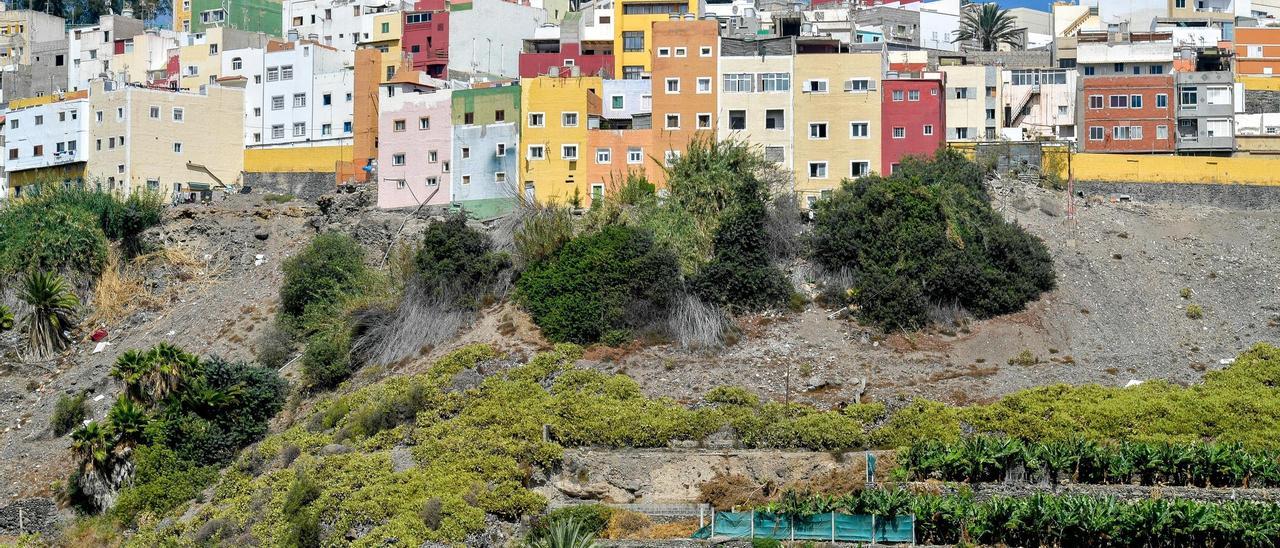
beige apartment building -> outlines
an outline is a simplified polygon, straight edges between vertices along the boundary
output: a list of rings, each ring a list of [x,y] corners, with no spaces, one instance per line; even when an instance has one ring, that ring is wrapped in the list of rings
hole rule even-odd
[[[187,198],[237,185],[244,166],[243,143],[243,90],[218,86],[206,86],[203,93],[151,89],[95,79],[91,84],[88,155],[85,178],[90,184],[125,195],[142,190],[158,191],[175,198]]]
[[[722,39],[718,73],[721,79],[717,134],[718,139],[744,141],[760,147],[766,158],[787,169],[794,169],[794,113],[791,75],[794,69],[794,39],[790,37],[772,39],[745,40],[729,38]]]
[[[881,112],[883,64],[881,53],[841,53],[799,54],[795,56],[794,84],[792,88],[795,117],[793,128],[795,155],[794,163],[796,190],[803,207],[809,207],[822,196],[838,187],[843,179],[881,172]]]

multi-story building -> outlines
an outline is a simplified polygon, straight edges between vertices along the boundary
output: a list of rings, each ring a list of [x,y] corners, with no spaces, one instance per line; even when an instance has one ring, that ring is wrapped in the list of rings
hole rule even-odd
[[[227,73],[221,72],[223,67],[223,52],[251,48],[260,49],[265,48],[270,38],[265,34],[240,30],[227,27],[214,27],[201,34],[189,33],[185,35],[185,41],[178,50],[177,62],[179,73],[177,79],[179,88],[191,91],[198,91],[203,86],[212,84]]]
[[[882,165],[886,173],[892,174],[902,159],[908,156],[930,157],[947,142],[944,133],[947,125],[945,100],[943,96],[946,83],[945,74],[925,72],[918,74],[899,73],[884,79],[882,101],[884,122],[881,127],[882,141]]]
[[[598,10],[590,12],[573,12],[567,15],[560,26],[543,26],[538,29],[534,37],[525,41],[519,60],[520,77],[531,77],[554,74],[567,76],[576,71],[580,74],[613,78],[614,60],[612,53],[612,24],[608,23],[589,26],[585,25],[588,16],[605,12]]]
[[[85,166],[91,150],[90,124],[91,110],[87,91],[68,93],[60,100],[54,96],[11,100],[5,113],[5,159],[4,166],[12,198],[22,196],[25,187],[35,184],[84,180]]]
[[[218,86],[207,86],[199,93],[144,88],[101,79],[92,81],[89,100],[92,113],[88,130],[93,140],[86,167],[87,179],[103,189],[125,195],[143,190],[164,193],[178,199],[197,199],[217,190],[226,190],[237,185],[244,166],[242,132],[243,90]]]
[[[280,0],[173,0],[172,8],[173,20],[173,31],[202,33],[214,27],[231,28],[251,32],[264,33],[274,37],[282,37],[281,15],[282,11]]]
[[[479,84],[469,89],[454,90],[452,94],[453,160],[453,173],[452,200],[477,217],[490,218],[509,211],[515,206],[517,197],[516,183],[522,146],[519,133],[521,116],[521,90],[514,80]],[[469,150],[465,158],[462,152],[464,148]]]
[[[653,142],[668,164],[683,153],[693,139],[715,139],[717,99],[718,20],[695,20],[690,13],[686,18],[655,22],[652,26],[653,59],[651,63],[653,88],[652,115],[655,120]],[[661,173],[652,173],[650,179],[657,184],[663,183]]]
[[[884,71],[880,53],[825,53],[821,54],[799,54],[794,57],[794,83],[792,93],[794,120],[789,122],[793,132],[794,150],[795,190],[805,206],[810,207],[817,199],[838,187],[843,178],[855,179],[882,170],[882,119],[888,124],[888,117],[882,117],[882,79]],[[941,125],[937,129],[939,136],[943,129]]]
[[[1000,137],[1000,131],[1003,126],[1003,113],[1004,109],[1001,80],[1001,69],[996,66],[966,65],[962,66],[944,66],[939,68],[946,74],[947,87],[945,91],[946,117],[947,124],[945,138],[949,141],[971,141],[994,140]]]
[[[378,162],[378,208],[397,208],[448,204],[451,199],[450,163],[452,158],[451,90],[443,87],[444,81],[428,79],[421,71],[407,71],[381,86],[384,91],[380,100]],[[462,184],[493,184],[493,181],[474,181],[467,177]],[[484,152],[465,149],[462,153],[468,156]]]
[[[1171,74],[1137,76],[1094,76],[1082,78],[1082,87],[1079,95],[1082,133],[1078,143],[1085,152],[1163,153],[1173,152],[1176,146],[1172,129],[1175,125],[1174,80]]]
[[[1068,141],[1077,139],[1077,97],[1079,76],[1075,69],[1022,68],[1001,70],[1001,89],[999,93],[1004,128],[1002,138],[1012,140],[1055,139]]]
[[[644,175],[647,179],[656,178],[661,170],[652,156],[658,153],[653,141],[655,134],[652,128],[652,92],[650,80],[617,80],[604,80],[601,115],[588,130],[588,151],[590,155],[587,172],[591,201],[596,200],[607,194],[609,190],[618,186],[633,172]]]
[[[559,203],[580,206],[587,204],[590,191],[585,167],[589,118],[601,115],[601,100],[599,94],[604,87],[600,77],[543,77],[521,80],[521,103],[524,108],[521,133],[522,154],[520,164],[521,189],[526,197],[532,195],[539,203]]]
[[[788,37],[771,39],[747,40],[726,38],[721,41],[719,72],[722,81],[719,99],[717,134],[720,139],[736,139],[760,146],[766,158],[787,170],[794,167],[794,145],[797,133],[794,123],[793,95],[791,77],[795,70],[794,38]]]
[[[63,18],[29,10],[0,10],[0,105],[10,100],[50,94],[66,90],[69,58]]]
[[[406,0],[286,0],[283,6],[283,27],[286,38],[296,34],[298,39],[309,40],[342,51],[352,51],[363,41],[371,39],[377,16],[385,13],[400,12],[410,8],[411,4]]]
[[[1270,27],[1260,27],[1258,28],[1241,28],[1236,30],[1234,46],[1235,54],[1235,74],[1243,76],[1268,76],[1280,74],[1280,28]]]
[[[519,61],[525,40],[535,36],[539,27],[548,21],[547,11],[542,8],[504,0],[472,0],[468,3],[450,4],[448,35],[448,69],[452,78],[470,77],[474,80],[509,79],[519,77]]]
[[[1203,72],[1179,72],[1174,75],[1175,93],[1177,100],[1176,122],[1177,126],[1176,150],[1181,153],[1214,154],[1230,154],[1234,149],[1234,121],[1235,109],[1233,76],[1229,71],[1207,71]]]
[[[87,89],[91,79],[107,77],[111,78],[124,72],[117,58],[113,66],[113,56],[124,54],[125,42],[143,32],[143,21],[131,17],[112,15],[102,15],[96,25],[75,28],[67,31],[68,51],[69,60],[67,81],[70,90]]]
[[[176,73],[171,75],[169,69],[171,58],[176,64],[181,35],[175,31],[157,28],[149,30],[124,40],[122,52],[114,56],[114,62],[126,83],[166,86],[177,86]]]
[[[1280,113],[1260,113],[1258,114],[1237,114],[1235,118],[1235,128],[1237,155],[1258,156],[1274,156],[1280,153]]]
[[[1152,32],[1148,33],[1126,32],[1118,33],[1096,32],[1084,32],[1079,35],[1076,54],[1076,61],[1080,76],[1158,75],[1172,72],[1175,49],[1171,33]]]
[[[260,90],[249,90],[246,106],[253,113],[261,113],[260,123],[252,129],[254,146],[287,147],[308,147],[334,145],[350,145],[353,133],[353,101],[354,77],[352,54],[310,41],[284,42],[268,42],[261,61],[263,77]]]
[[[372,17],[372,26],[367,38],[361,40],[359,48],[368,48],[377,50],[380,54],[380,65],[379,72],[383,83],[390,82],[401,68],[405,61],[402,51],[401,44],[404,16],[401,12],[383,12]]]
[[[403,13],[403,33],[401,39],[402,48],[406,51],[412,62],[413,69],[421,71],[434,78],[446,78],[449,59],[449,10],[445,0],[416,0],[412,10]]]
[[[701,13],[699,0],[614,0],[614,9],[612,21],[614,26],[614,38],[613,51],[615,63],[614,75],[626,79],[636,79],[645,77],[652,69],[653,23],[690,14],[697,16]]]

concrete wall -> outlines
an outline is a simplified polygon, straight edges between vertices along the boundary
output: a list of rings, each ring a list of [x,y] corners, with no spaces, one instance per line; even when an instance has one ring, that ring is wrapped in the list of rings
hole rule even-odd
[[[1161,155],[1138,155],[1078,153],[1073,155],[1071,162],[1075,177],[1079,181],[1153,183],[1250,185],[1280,187],[1280,172],[1276,168],[1276,160],[1264,157],[1237,157],[1229,158]],[[1059,162],[1064,171],[1061,175],[1065,178],[1066,162]]]
[[[321,146],[278,148],[261,148],[245,149],[245,172],[273,173],[312,172],[328,173],[331,183],[337,162],[352,161],[353,150],[351,145],[339,145],[335,146]]]

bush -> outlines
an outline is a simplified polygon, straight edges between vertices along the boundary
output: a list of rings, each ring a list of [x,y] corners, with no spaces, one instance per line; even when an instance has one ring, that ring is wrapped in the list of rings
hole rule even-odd
[[[1198,320],[1203,318],[1204,312],[1203,307],[1198,304],[1189,304],[1186,309],[1186,315],[1188,319]]]
[[[294,353],[294,342],[292,332],[288,329],[280,326],[278,322],[272,322],[261,331],[254,347],[254,354],[256,361],[265,367],[278,369],[284,366]]]
[[[451,216],[443,222],[432,223],[424,232],[423,243],[415,258],[416,272],[422,284],[442,291],[453,290],[459,297],[460,304],[475,307],[479,297],[491,288],[500,273],[509,263],[507,255],[494,252],[488,236],[466,225],[466,216],[460,213]]]
[[[647,232],[627,227],[609,226],[596,233],[578,237],[568,243],[551,259],[531,265],[521,276],[517,284],[519,302],[528,310],[547,338],[554,342],[596,343],[608,331],[644,328],[665,315],[672,290],[679,282],[678,269],[674,256],[657,246]]]
[[[552,206],[536,208],[521,224],[514,237],[515,254],[523,265],[529,265],[546,259],[552,256],[566,243],[572,239],[574,230],[572,213],[566,207]]]
[[[364,249],[348,235],[332,232],[319,235],[301,252],[285,261],[283,265],[284,279],[280,290],[281,306],[280,313],[287,319],[309,330],[315,329],[315,323],[330,320],[341,313],[339,303],[359,292],[362,284],[369,282],[369,272],[364,262]]]
[[[309,339],[302,357],[302,366],[304,378],[311,386],[322,389],[335,387],[354,372],[355,366],[351,358],[351,337],[342,325],[314,333]]]
[[[916,328],[929,324],[929,306],[957,304],[980,318],[1014,312],[1055,285],[1052,261],[1042,241],[1003,219],[991,207],[983,186],[984,170],[955,151],[941,151],[931,160],[908,159],[888,178],[873,176],[845,182],[830,198],[818,203],[811,243],[813,258],[830,272],[848,268],[854,275],[853,299],[859,306],[859,319],[889,329]]]
[[[55,436],[61,437],[77,427],[88,417],[90,411],[87,401],[87,393],[83,391],[73,396],[69,395],[62,395],[56,404],[50,423]]]
[[[763,186],[753,175],[736,183],[732,203],[724,214],[715,231],[713,241],[714,254],[711,261],[699,273],[692,283],[704,300],[724,305],[732,312],[756,311],[782,304],[793,290],[782,272],[772,265],[769,253],[769,236],[765,230],[768,220]]]
[[[600,504],[584,504],[580,505],[567,506],[550,511],[534,528],[531,536],[538,538],[545,536],[551,527],[558,523],[571,521],[577,523],[584,532],[594,535],[599,535],[607,526],[614,513],[613,508]]]
[[[51,204],[40,202],[20,202],[0,211],[0,274],[11,275],[22,272],[41,271],[63,272],[69,271],[93,274],[100,272],[107,258],[107,239],[98,221],[91,212],[65,204]]]
[[[122,490],[110,514],[127,527],[134,527],[142,514],[149,513],[158,519],[185,502],[194,498],[218,477],[217,466],[199,466],[188,460],[181,459],[171,449],[155,446],[142,446],[134,454],[134,476],[131,485]]]

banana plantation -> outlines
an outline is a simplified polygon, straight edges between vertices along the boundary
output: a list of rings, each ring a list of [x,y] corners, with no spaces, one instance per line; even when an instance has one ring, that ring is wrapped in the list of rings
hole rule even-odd
[[[1019,480],[1035,483],[1045,481],[1056,483],[1169,485],[1208,487],[1280,487],[1280,452],[1247,450],[1239,444],[1218,443],[1184,444],[1127,442],[1108,444],[1078,438],[1058,441],[1032,442],[1001,436],[974,435],[950,444],[931,440],[918,442],[899,455],[899,462],[910,480],[932,479],[974,483]]]

